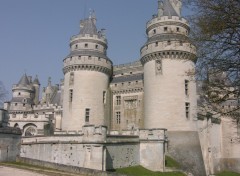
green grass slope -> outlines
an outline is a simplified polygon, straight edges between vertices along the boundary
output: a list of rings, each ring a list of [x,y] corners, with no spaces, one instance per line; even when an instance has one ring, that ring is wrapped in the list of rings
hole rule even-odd
[[[164,173],[160,172],[154,172],[144,168],[145,167],[139,166],[134,166],[136,167],[132,167],[116,169],[117,174],[118,173],[125,174],[131,176],[186,176],[186,175],[180,172],[168,172]]]

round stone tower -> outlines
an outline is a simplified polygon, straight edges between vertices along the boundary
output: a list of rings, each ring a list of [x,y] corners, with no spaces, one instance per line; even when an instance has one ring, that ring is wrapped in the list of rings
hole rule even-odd
[[[107,123],[105,111],[106,98],[108,93],[109,83],[112,72],[112,61],[108,58],[106,53],[107,49],[107,42],[103,30],[97,32],[96,23],[96,18],[94,12],[88,17],[90,18],[85,19],[80,22],[80,33],[77,35],[72,37],[70,41],[70,53],[64,60],[64,66],[63,70],[64,74],[64,84],[63,107],[63,113],[62,130],[81,130],[83,126],[88,124],[95,125],[106,125]]]
[[[33,100],[35,92],[35,90],[33,86],[32,87],[31,77],[28,77],[25,73],[21,78],[18,84],[13,85],[12,92],[12,98],[10,106],[10,110],[13,111],[31,111],[32,109],[32,105],[34,104]]]
[[[154,15],[152,19],[148,22],[146,31],[148,39],[144,46],[141,49],[141,61],[144,67],[144,120],[145,128],[166,128],[170,131],[196,131],[196,107],[197,103],[196,90],[196,84],[194,80],[193,75],[189,75],[189,72],[193,73],[195,68],[196,54],[196,47],[191,42],[188,37],[190,29],[187,21],[181,17],[181,8],[182,4],[180,0],[172,1],[174,0],[166,0],[164,1],[158,1],[158,14]]]

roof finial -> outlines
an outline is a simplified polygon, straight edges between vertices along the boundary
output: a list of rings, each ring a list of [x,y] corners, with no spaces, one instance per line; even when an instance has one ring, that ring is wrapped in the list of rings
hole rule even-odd
[[[96,24],[96,15],[94,10],[90,9],[89,10],[89,19],[93,20],[94,24]]]
[[[48,80],[48,86],[51,86],[51,77],[49,77]]]

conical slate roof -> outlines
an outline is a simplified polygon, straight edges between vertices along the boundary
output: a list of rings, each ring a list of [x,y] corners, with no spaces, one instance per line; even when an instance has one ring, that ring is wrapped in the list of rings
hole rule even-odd
[[[27,85],[29,85],[30,84],[28,78],[26,74],[24,74],[21,78],[19,82],[18,83],[19,87],[21,84],[22,86]]]
[[[163,4],[163,16],[179,16],[179,15],[173,7],[169,0],[165,0]]]
[[[33,84],[41,85],[40,84],[38,77],[36,76],[33,82]]]
[[[95,19],[91,17],[88,17],[90,18],[81,21],[80,35],[86,35],[84,34],[94,35],[98,35],[97,29],[95,23]]]

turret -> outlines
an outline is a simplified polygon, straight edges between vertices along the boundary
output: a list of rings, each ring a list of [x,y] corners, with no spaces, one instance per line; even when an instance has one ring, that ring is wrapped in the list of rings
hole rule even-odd
[[[28,111],[32,110],[33,101],[34,93],[35,95],[35,90],[32,84],[29,79],[31,77],[28,77],[25,73],[21,78],[18,84],[13,85],[12,91],[13,93],[13,95],[10,106],[10,110],[15,111]]]
[[[39,99],[40,87],[40,83],[38,79],[38,76],[36,76],[33,82],[34,89],[35,89],[34,104],[37,105],[39,104]]]
[[[104,111],[106,101],[104,100],[107,96],[109,84],[109,80],[112,73],[112,61],[106,56],[107,46],[107,41],[103,32],[104,31],[98,31],[96,25],[96,18],[94,13],[90,13],[90,17],[80,21],[80,33],[77,35],[72,37],[70,41],[70,53],[64,60],[64,66],[63,70],[64,74],[64,85],[63,108],[63,115],[62,130],[81,130],[83,125],[106,125],[106,115]]]
[[[144,67],[144,120],[145,128],[167,128],[168,130],[185,131],[189,130],[194,132],[196,129],[196,86],[193,75],[188,75],[189,71],[193,72],[195,69],[196,53],[196,49],[190,40],[188,36],[190,29],[188,22],[183,18],[181,16],[181,1],[166,0],[158,2],[158,15],[154,15],[152,19],[148,22],[146,31],[148,39],[144,46],[141,49],[141,61]]]

